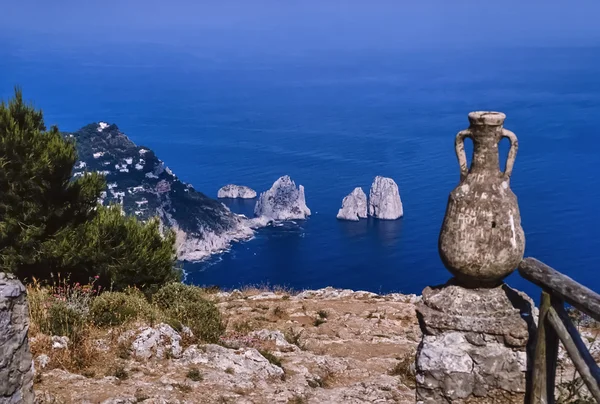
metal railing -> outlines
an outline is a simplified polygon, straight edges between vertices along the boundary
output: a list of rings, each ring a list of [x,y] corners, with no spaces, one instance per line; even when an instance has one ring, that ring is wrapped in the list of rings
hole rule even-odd
[[[600,321],[600,295],[573,280],[541,262],[533,258],[525,258],[519,266],[519,272],[522,277],[543,288],[539,313],[538,329],[535,342],[535,351],[533,361],[531,391],[529,396],[531,404],[553,404],[555,400],[555,382],[559,341],[563,344],[575,367],[595,400],[600,404],[600,369],[582,340],[580,334],[569,317],[564,306],[566,302],[595,320]]]

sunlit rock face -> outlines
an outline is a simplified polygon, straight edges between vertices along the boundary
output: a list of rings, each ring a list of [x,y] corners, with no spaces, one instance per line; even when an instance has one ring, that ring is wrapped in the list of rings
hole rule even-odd
[[[246,186],[235,185],[233,184],[229,184],[219,189],[218,194],[218,198],[247,199],[254,199],[257,195],[256,191]]]
[[[395,220],[403,216],[403,208],[398,187],[396,183],[393,179],[385,177],[377,176],[374,180],[370,190],[369,199],[368,214],[374,218],[385,220]]]
[[[337,215],[337,218],[341,220],[358,221],[362,218],[367,218],[367,197],[361,187],[357,187],[348,195],[344,198],[342,202],[342,206]]]
[[[266,217],[275,220],[283,221],[288,220],[305,219],[312,214],[306,203],[303,185],[296,186],[295,182],[288,176],[283,176],[276,181],[270,189],[260,194],[259,198],[255,207],[255,215],[259,217]]]

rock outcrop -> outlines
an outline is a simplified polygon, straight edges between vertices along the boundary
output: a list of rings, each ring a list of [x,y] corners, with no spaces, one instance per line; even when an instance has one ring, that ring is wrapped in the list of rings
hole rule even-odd
[[[198,261],[214,253],[221,252],[229,247],[231,242],[249,239],[254,233],[247,219],[232,212],[220,202],[210,198],[194,189],[192,185],[182,182],[150,148],[135,145],[117,126],[102,122],[98,124],[90,124],[73,133],[66,133],[65,136],[76,140],[77,151],[80,160],[75,166],[73,176],[77,177],[93,171],[101,173],[106,177],[107,187],[98,201],[103,204],[120,204],[126,214],[135,216],[141,220],[148,220],[156,216],[160,218],[162,224],[175,230],[177,234],[176,246],[178,259],[186,261]]]
[[[534,304],[528,296],[505,285],[490,289],[468,289],[449,283],[442,287],[426,288],[423,292],[422,302],[416,306],[422,317],[423,339],[417,354],[417,401],[424,404],[445,403],[463,404],[477,402],[523,403],[525,398],[528,342],[534,319]]]
[[[306,204],[304,191],[304,187],[301,185],[297,188],[295,182],[288,176],[283,176],[278,179],[269,190],[261,193],[254,210],[256,216],[263,216],[275,220],[283,221],[288,220],[305,219],[312,214]]]
[[[393,179],[385,177],[377,176],[374,181],[370,189],[369,199],[368,214],[374,218],[385,220],[395,220],[403,216],[403,207],[400,196],[398,187]]]
[[[94,336],[95,344],[109,347],[107,351],[96,354],[85,376],[66,372],[58,362],[50,361],[40,373],[40,381],[36,386],[39,404],[80,403],[122,404],[127,403],[302,403],[415,403],[414,376],[414,355],[421,336],[412,297],[398,294],[380,295],[368,292],[328,288],[296,294],[246,289],[242,291],[220,292],[209,295],[227,319],[225,332],[217,345],[182,339],[180,345],[172,344],[180,339],[173,331],[160,325],[140,329],[141,324],[131,324],[132,330],[125,330],[121,327],[102,331]],[[132,354],[123,356],[124,344],[114,344],[115,332],[130,335],[125,339]],[[42,338],[38,338],[37,353],[48,349]],[[143,343],[132,346],[135,340]]]
[[[337,218],[341,220],[358,221],[362,218],[367,218],[367,197],[361,187],[357,187],[348,195],[343,199],[342,203],[342,207],[337,214]]]
[[[12,275],[0,273],[0,403],[14,404],[19,403],[34,403],[33,380],[33,363],[27,336],[29,327],[29,315],[25,289],[23,285]]]
[[[246,186],[235,185],[233,184],[228,184],[218,190],[218,198],[229,198],[236,199],[234,198],[247,199],[254,199],[257,195],[256,191]]]
[[[166,357],[175,358],[181,357],[183,349],[180,344],[181,340],[181,336],[171,327],[166,324],[162,323],[154,327],[143,327],[138,330],[138,333],[131,345],[131,351],[136,358],[145,359],[155,358],[156,359],[162,359]]]

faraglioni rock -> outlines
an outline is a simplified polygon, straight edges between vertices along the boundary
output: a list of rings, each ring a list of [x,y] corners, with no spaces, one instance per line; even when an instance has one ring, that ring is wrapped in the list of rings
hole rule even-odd
[[[403,216],[403,207],[400,196],[398,187],[393,179],[385,177],[377,176],[374,180],[370,190],[369,201],[368,214],[374,218],[385,220],[395,220]]]
[[[218,198],[229,198],[236,199],[234,198],[247,199],[254,199],[257,195],[256,191],[246,186],[235,185],[233,184],[229,184],[219,189],[218,194]]]
[[[356,187],[352,192],[343,199],[342,203],[342,207],[337,214],[337,218],[341,220],[358,221],[362,218],[367,218],[367,197],[361,187]]]
[[[95,171],[106,176],[107,186],[98,203],[106,204],[120,204],[125,213],[134,216],[143,221],[158,216],[164,226],[172,228],[176,233],[177,258],[186,261],[198,261],[228,248],[232,242],[251,238],[260,223],[250,225],[249,220],[230,211],[226,206],[196,190],[193,186],[180,180],[150,148],[136,145],[115,125],[102,122],[88,125],[73,133],[64,133],[66,137],[75,140],[79,159],[73,172],[74,178]]]
[[[278,179],[269,190],[261,193],[255,207],[255,215],[259,217],[266,217],[275,220],[283,221],[287,220],[304,219],[311,215],[311,210],[306,206],[304,188],[301,184],[298,188],[292,179],[288,176],[283,176]]]

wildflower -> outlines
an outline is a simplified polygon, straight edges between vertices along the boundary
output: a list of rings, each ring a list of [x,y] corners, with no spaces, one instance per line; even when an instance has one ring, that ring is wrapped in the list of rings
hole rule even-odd
[[[95,280],[99,279],[99,275],[97,275],[93,277],[95,278],[93,279],[97,279]]]

